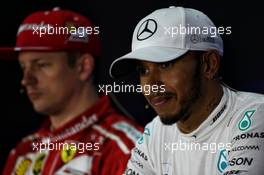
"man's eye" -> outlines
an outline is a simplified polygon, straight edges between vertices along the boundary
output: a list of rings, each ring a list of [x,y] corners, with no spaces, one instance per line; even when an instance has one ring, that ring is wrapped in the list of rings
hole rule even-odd
[[[142,76],[147,74],[149,72],[148,69],[145,68],[141,66],[138,66],[137,68],[137,72],[140,73],[138,74]]]
[[[165,69],[169,68],[174,64],[170,62],[166,62],[164,63],[159,64],[160,69]]]
[[[43,68],[51,66],[50,65],[50,63],[37,63],[37,65],[39,68]]]

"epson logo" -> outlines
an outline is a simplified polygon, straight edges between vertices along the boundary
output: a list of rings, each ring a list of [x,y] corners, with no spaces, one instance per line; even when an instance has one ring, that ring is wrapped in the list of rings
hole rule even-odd
[[[240,157],[238,158],[233,158],[233,159],[229,161],[229,165],[231,166],[238,165],[244,165],[251,166],[252,162],[253,162],[253,158],[244,157]]]

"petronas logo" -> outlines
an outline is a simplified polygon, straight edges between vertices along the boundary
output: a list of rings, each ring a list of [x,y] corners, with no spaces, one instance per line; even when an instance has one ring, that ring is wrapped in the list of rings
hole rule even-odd
[[[238,126],[241,131],[245,131],[250,128],[252,121],[251,123],[251,118],[255,112],[257,110],[250,110],[246,111],[243,117],[240,121],[238,125]]]
[[[227,153],[225,149],[223,149],[222,151],[221,149],[219,156],[217,164],[218,171],[221,173],[228,167],[227,157]]]
[[[138,141],[138,144],[142,144],[144,141],[144,135],[149,136],[150,136],[150,131],[147,127],[146,129],[145,127],[143,135],[141,137]]]

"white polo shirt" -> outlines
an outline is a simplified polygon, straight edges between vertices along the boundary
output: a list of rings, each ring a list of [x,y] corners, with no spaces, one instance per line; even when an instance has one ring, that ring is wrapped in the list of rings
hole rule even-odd
[[[178,129],[176,124],[168,126],[161,123],[159,116],[153,119],[145,128],[144,134],[138,141],[133,151],[125,172],[126,175],[226,175],[230,174],[249,175],[264,175],[264,95],[238,91],[236,92],[226,87],[223,87],[223,97],[218,105],[204,122],[195,130],[188,134],[184,134]]]

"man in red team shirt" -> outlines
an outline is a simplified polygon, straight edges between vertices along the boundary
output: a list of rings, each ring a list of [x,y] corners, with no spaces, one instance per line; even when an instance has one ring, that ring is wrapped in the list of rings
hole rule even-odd
[[[39,113],[49,116],[40,129],[35,133],[23,139],[11,152],[7,161],[3,174],[8,175],[12,174],[21,175],[41,174],[48,175],[54,174],[63,175],[73,174],[84,175],[117,175],[123,173],[130,155],[130,151],[133,147],[135,142],[140,136],[142,128],[118,113],[111,107],[110,102],[107,96],[99,96],[93,83],[95,63],[100,55],[99,27],[94,27],[89,20],[77,13],[56,8],[50,11],[39,11],[28,16],[19,27],[17,35],[16,48],[1,48],[0,52],[3,54],[12,53],[16,53],[23,72],[23,78],[21,83],[25,88],[28,96],[35,110]]]

